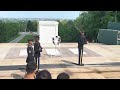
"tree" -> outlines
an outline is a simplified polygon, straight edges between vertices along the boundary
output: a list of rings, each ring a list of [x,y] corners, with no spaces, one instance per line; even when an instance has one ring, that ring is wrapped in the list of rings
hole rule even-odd
[[[33,27],[33,31],[36,32],[37,32],[37,21],[33,21],[32,23]]]
[[[1,19],[0,22],[0,42],[2,42],[2,37],[3,27],[3,23]]]
[[[107,28],[108,22],[110,22],[112,21],[112,23],[115,19],[114,15],[115,17],[115,12],[111,11],[89,11],[87,12],[83,12],[79,15],[78,19],[77,17],[75,21],[74,21],[76,26],[82,31],[85,31],[86,36],[89,41],[91,42],[92,40],[96,40],[97,38],[98,33],[99,29]]]
[[[117,22],[120,22],[120,11],[117,11]]]
[[[33,31],[33,26],[31,21],[29,20],[27,23],[27,31]]]
[[[35,31],[36,33],[37,29],[37,21],[30,21],[30,19],[27,23],[27,31]]]
[[[74,22],[71,20],[62,20],[64,21],[59,21],[59,28],[58,26],[59,30],[59,35],[61,36],[62,42],[77,42],[78,38],[78,34],[79,34],[77,30],[74,25]]]
[[[4,42],[3,43],[7,42],[13,38],[18,36],[20,30],[22,26],[22,25],[23,24],[18,21],[10,21],[6,20],[5,22],[1,20],[0,23],[0,42]]]

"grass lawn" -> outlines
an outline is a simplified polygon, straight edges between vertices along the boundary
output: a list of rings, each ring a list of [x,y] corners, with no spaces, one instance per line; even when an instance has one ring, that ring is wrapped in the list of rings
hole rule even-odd
[[[31,35],[26,35],[23,39],[18,42],[21,43],[27,43],[28,41],[28,39],[33,39],[33,36]]]
[[[13,40],[20,36],[20,34],[17,35],[11,38],[7,41],[6,42],[8,43]]]

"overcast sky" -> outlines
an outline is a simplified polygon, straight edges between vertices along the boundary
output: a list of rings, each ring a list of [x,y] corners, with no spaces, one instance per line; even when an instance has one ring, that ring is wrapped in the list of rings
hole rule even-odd
[[[74,19],[79,16],[80,12],[81,11],[0,11],[0,18],[52,18],[67,19]]]

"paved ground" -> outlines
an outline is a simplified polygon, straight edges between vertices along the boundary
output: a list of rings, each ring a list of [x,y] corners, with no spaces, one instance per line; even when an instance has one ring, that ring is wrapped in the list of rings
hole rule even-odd
[[[47,54],[46,49],[53,49],[54,47],[54,46],[46,44],[42,44],[42,45],[44,49],[42,53],[41,61],[41,65],[40,69],[46,69],[50,71],[52,75],[53,79],[56,79],[57,75],[62,72],[66,72],[69,74],[70,74],[71,79],[112,79],[120,79],[120,46],[118,45],[107,45],[97,44],[93,43],[85,45],[84,52],[87,54],[84,54],[83,60],[83,64],[84,62],[85,66],[78,66],[73,63],[78,63],[78,58],[76,53],[70,51],[70,48],[75,48],[77,47],[77,43],[62,43],[61,46],[61,48],[57,48],[58,51],[61,52],[61,56],[52,56]],[[23,77],[25,73],[26,57],[26,55],[20,56],[21,51],[26,49],[27,45],[28,44],[22,43],[0,43],[0,79],[18,79]]]

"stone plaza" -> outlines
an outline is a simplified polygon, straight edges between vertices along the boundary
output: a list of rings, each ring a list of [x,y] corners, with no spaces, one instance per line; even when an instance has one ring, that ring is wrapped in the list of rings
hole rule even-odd
[[[120,79],[120,46],[118,45],[106,45],[94,43],[89,43],[84,46],[83,60],[84,66],[80,66],[76,65],[78,62],[78,58],[77,43],[63,43],[62,42],[61,47],[56,47],[56,49],[55,50],[54,45],[50,44],[44,44],[42,45],[43,49],[43,51],[41,54],[40,66],[40,70],[46,69],[47,70],[52,74],[52,78],[55,79],[56,79],[58,74],[62,72],[65,72],[69,74],[71,79]],[[0,43],[0,79],[21,79],[23,76],[24,78],[26,63],[27,52],[26,54],[27,43]]]

